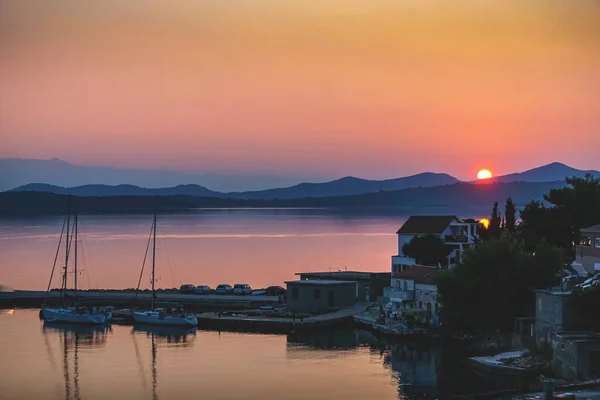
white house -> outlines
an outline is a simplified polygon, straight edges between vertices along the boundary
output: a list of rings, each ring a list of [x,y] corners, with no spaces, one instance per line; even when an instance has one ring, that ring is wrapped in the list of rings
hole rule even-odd
[[[462,220],[455,216],[411,216],[396,233],[398,237],[398,254],[392,257],[392,274],[403,271],[408,267],[416,264],[416,260],[403,254],[403,246],[408,243],[416,236],[435,235],[439,236],[445,243],[448,247],[448,267],[450,268],[455,265],[457,261],[462,259],[462,253],[466,248],[474,245],[479,237],[478,230],[479,221],[471,219]]]

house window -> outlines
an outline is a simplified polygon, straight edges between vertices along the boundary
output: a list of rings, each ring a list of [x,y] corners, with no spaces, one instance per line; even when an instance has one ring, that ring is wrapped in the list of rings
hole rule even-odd
[[[435,314],[437,315],[439,312],[439,304],[437,303],[435,303]]]
[[[595,240],[595,246],[596,248],[600,248],[600,237],[596,237]]]
[[[423,304],[422,301],[419,301],[419,309],[422,309],[423,308]]]
[[[296,286],[296,288],[292,288],[292,297],[295,299],[297,299],[299,295],[299,290]]]
[[[313,294],[313,298],[316,299],[320,299],[321,297],[321,290],[319,289],[314,289]]]

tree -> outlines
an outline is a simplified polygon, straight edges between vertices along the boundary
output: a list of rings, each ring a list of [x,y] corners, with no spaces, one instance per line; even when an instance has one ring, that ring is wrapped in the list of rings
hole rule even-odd
[[[501,216],[498,210],[498,203],[499,202],[495,201],[493,207],[489,224],[488,229],[489,236],[493,238],[499,238],[501,231]]]
[[[509,197],[506,202],[505,207],[505,211],[504,215],[505,219],[505,228],[509,233],[514,234],[516,231],[516,208],[514,203],[511,197]]]
[[[584,178],[575,177],[567,178],[566,183],[571,186],[558,189],[552,189],[543,198],[556,207],[565,211],[569,217],[572,227],[572,241],[579,244],[580,236],[580,229],[584,227],[593,225],[600,224],[600,181],[596,179],[588,172]]]
[[[426,235],[422,236],[416,236],[403,246],[402,253],[415,259],[417,263],[424,265],[437,265],[439,261],[442,265],[446,264],[449,251],[444,242],[439,236],[433,235]]]
[[[560,280],[563,264],[563,259],[561,250],[545,244],[537,248],[534,254],[524,251],[520,242],[513,236],[505,234],[498,239],[491,239],[481,243],[474,249],[466,251],[463,255],[463,262],[452,269],[440,272],[437,282],[441,305],[441,315],[444,325],[452,329],[465,329],[470,331],[513,330],[514,317],[532,314],[535,303],[534,289],[543,288],[557,284]]]

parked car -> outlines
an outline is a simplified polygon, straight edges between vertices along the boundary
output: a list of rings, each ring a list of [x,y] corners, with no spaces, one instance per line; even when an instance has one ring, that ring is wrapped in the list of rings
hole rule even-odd
[[[212,289],[207,285],[197,285],[195,289],[195,294],[208,294],[212,293]]]
[[[191,294],[195,293],[195,285],[191,284],[185,284],[180,286],[179,292],[182,294]]]
[[[271,286],[266,289],[266,294],[270,296],[278,296],[285,295],[287,294],[287,290],[284,288],[280,286]]]
[[[231,285],[227,284],[220,284],[216,287],[215,292],[217,294],[232,294],[233,292],[233,288]]]
[[[234,294],[239,295],[247,295],[252,294],[252,288],[247,284],[235,284],[234,287]]]

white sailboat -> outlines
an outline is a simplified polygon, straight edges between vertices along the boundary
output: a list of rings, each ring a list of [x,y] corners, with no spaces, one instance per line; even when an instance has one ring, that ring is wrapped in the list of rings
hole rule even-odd
[[[135,324],[145,324],[182,327],[196,327],[198,324],[197,318],[192,314],[185,313],[183,310],[173,310],[165,308],[155,308],[155,297],[156,293],[155,286],[156,243],[156,215],[154,215],[152,230],[153,245],[152,262],[152,274],[151,278],[152,292],[151,306],[150,310],[137,312],[132,313]]]
[[[76,214],[74,217],[74,234],[75,238],[74,255],[74,274],[75,306],[65,306],[54,308],[49,308],[44,305],[41,311],[41,317],[46,321],[50,322],[93,325],[100,325],[107,322],[107,315],[104,313],[92,308],[79,306],[77,302],[78,251],[78,219]],[[66,224],[65,257],[65,263],[63,269],[61,299],[65,302],[65,294],[67,289],[68,265],[71,243],[69,242],[70,214],[68,214],[60,236],[59,243],[52,272],[48,286],[47,293],[49,292],[56,264],[56,259],[58,255],[64,229]]]

